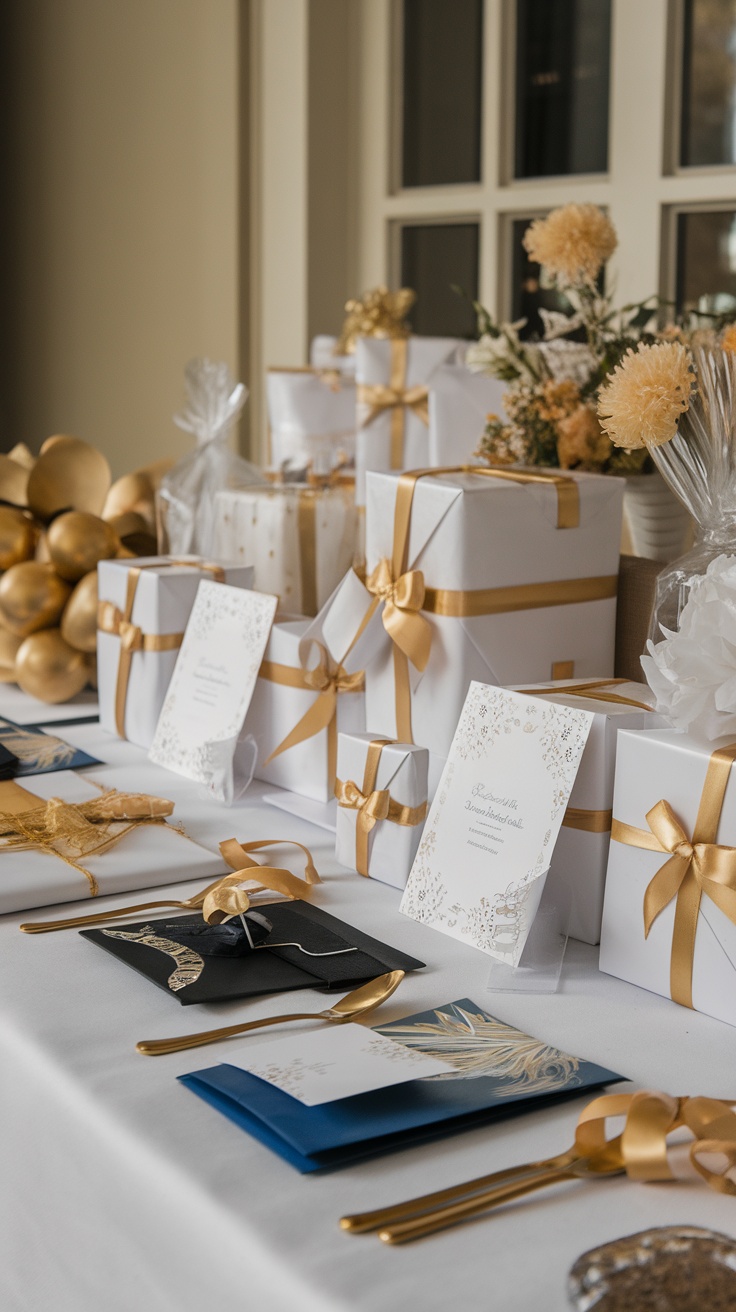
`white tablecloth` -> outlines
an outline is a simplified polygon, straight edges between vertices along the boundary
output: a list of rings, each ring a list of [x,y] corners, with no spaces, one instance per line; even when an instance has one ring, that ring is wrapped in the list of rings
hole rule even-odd
[[[283,1011],[281,997],[187,1009],[72,931],[35,938],[18,933],[19,915],[0,920],[0,1309],[7,1312],[211,1312],[230,1309],[276,1312],[432,1312],[443,1309],[563,1312],[567,1269],[584,1249],[645,1227],[693,1222],[736,1235],[736,1202],[697,1185],[641,1185],[618,1179],[604,1183],[569,1183],[491,1217],[404,1248],[387,1249],[374,1236],[352,1237],[337,1229],[340,1214],[393,1202],[497,1168],[557,1152],[570,1143],[584,1098],[330,1174],[303,1177],[177,1083],[176,1074],[236,1058],[239,1043],[258,1044],[261,1035],[153,1060],[136,1054],[135,1041]],[[229,811],[207,802],[194,815],[198,839],[294,837],[310,844],[325,882],[315,893],[315,903],[429,962],[426,971],[409,976],[379,1015],[384,1021],[467,995],[498,1016],[558,1046],[624,1073],[642,1085],[683,1093],[736,1097],[736,1030],[598,973],[596,949],[570,944],[559,992],[550,996],[489,993],[486,957],[398,915],[399,893],[336,867],[329,834],[263,804],[256,784],[245,803]],[[65,730],[66,736],[112,764],[143,760],[142,753],[88,725]],[[289,1009],[321,1009],[325,995],[309,991],[289,997]],[[59,915],[83,909],[66,904]]]

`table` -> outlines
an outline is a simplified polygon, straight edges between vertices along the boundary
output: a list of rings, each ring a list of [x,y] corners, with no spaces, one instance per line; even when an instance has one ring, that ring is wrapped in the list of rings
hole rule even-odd
[[[177,1074],[236,1057],[237,1043],[261,1041],[261,1036],[152,1060],[135,1053],[135,1041],[281,1011],[280,998],[186,1009],[72,931],[35,938],[18,933],[19,914],[0,919],[0,1308],[5,1312],[214,1312],[215,1308],[277,1312],[434,1312],[443,1309],[563,1312],[566,1274],[575,1257],[593,1245],[658,1224],[694,1223],[736,1235],[736,1203],[697,1184],[568,1183],[497,1215],[403,1248],[388,1249],[372,1236],[352,1237],[338,1230],[339,1215],[392,1202],[508,1165],[557,1152],[570,1143],[583,1098],[330,1174],[303,1177],[177,1083]],[[195,838],[212,843],[235,834],[241,841],[281,835],[308,843],[325,881],[315,892],[315,903],[428,962],[426,971],[409,976],[380,1013],[384,1021],[464,996],[550,1043],[622,1072],[641,1086],[724,1097],[736,1095],[736,1030],[598,972],[596,949],[571,942],[555,996],[489,993],[489,964],[483,954],[400,916],[396,891],[338,868],[328,833],[263,803],[263,787],[254,783],[244,802],[228,811],[212,802],[197,810]],[[145,754],[86,723],[59,732],[111,764],[142,761]],[[308,990],[289,997],[295,1009],[321,1009],[325,995]],[[67,904],[48,912],[73,915],[80,906]],[[131,898],[108,898],[99,905],[124,906]]]

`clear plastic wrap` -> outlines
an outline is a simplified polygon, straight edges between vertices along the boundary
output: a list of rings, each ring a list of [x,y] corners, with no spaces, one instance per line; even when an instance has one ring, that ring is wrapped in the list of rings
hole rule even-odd
[[[173,417],[177,426],[196,437],[196,448],[180,460],[163,478],[157,493],[157,525],[159,550],[163,553],[211,556],[214,550],[216,493],[227,489],[264,484],[266,480],[258,468],[235,453],[230,447],[230,436],[234,423],[244,407],[248,394],[245,385],[235,382],[226,364],[205,359],[194,359],[185,368],[186,405],[182,412]]]

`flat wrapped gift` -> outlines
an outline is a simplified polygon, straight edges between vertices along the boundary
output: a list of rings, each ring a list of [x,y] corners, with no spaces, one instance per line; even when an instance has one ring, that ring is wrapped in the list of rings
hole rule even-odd
[[[325,602],[353,561],[357,537],[357,515],[352,481],[325,487],[287,483],[222,492],[217,495],[217,554],[255,562],[255,586],[261,591],[278,595],[283,609],[304,615],[314,615]]]
[[[246,589],[253,586],[253,566],[228,562],[210,562],[198,557],[152,557],[132,560],[101,561],[98,566],[98,624],[97,657],[100,722],[104,729],[147,749],[151,745],[192,607],[202,579],[212,579]]]
[[[655,698],[648,685],[621,680],[570,680],[526,686],[520,690],[561,705],[584,709],[594,716],[552,858],[544,893],[557,898],[564,929],[570,936],[592,944],[599,942],[611,826],[617,734],[622,730],[645,730],[662,727],[665,722],[653,709]]]
[[[472,461],[484,431],[489,413],[503,413],[503,396],[509,384],[497,379],[474,373],[463,365],[443,365],[433,373],[429,388],[429,466],[455,465]]]
[[[334,794],[338,731],[361,732],[366,727],[360,651],[350,652],[339,661],[334,649],[324,642],[317,644],[308,639],[313,628],[307,620],[274,623],[245,724],[245,731],[255,737],[258,747],[257,778],[319,802],[328,802]]]
[[[641,732],[622,731],[618,736],[612,827],[601,933],[600,969],[732,1025],[736,1025],[736,772],[732,767],[736,749],[732,739],[707,741],[673,730]]]
[[[278,468],[285,464],[303,467],[310,464],[320,472],[326,472],[355,457],[356,391],[354,380],[344,376],[334,367],[325,369],[305,368],[268,368],[266,381],[270,445],[270,463]]]
[[[369,734],[343,734],[338,735],[336,795],[338,802],[336,822],[336,858],[341,864],[399,889],[404,889],[420,841],[427,810],[428,780],[428,753],[426,749],[376,738]]]
[[[413,336],[409,338],[358,337],[356,347],[357,416],[356,455],[356,500],[359,505],[365,504],[366,489],[365,477],[368,470],[400,470],[429,464],[428,389],[435,372],[440,366],[456,359],[464,344],[457,339]]]

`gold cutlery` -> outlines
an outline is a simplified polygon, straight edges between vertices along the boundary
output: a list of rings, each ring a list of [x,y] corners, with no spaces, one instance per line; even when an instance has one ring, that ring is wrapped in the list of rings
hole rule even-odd
[[[257,1029],[277,1024],[300,1020],[314,1020],[318,1019],[340,1024],[350,1021],[376,1008],[393,994],[403,979],[405,971],[397,970],[380,976],[352,991],[331,1007],[319,1013],[299,1013],[279,1015],[179,1037],[157,1040],[144,1040],[137,1043],[136,1049],[144,1055],[162,1055],[201,1046]]]
[[[167,909],[174,908],[186,910],[201,910],[206,896],[220,885],[223,875],[200,892],[185,900],[159,900],[134,905],[119,909],[85,915],[61,920],[30,922],[22,923],[19,927],[21,931],[31,934],[44,933],[69,928],[76,928],[88,926],[119,918],[124,918],[154,909]]]

